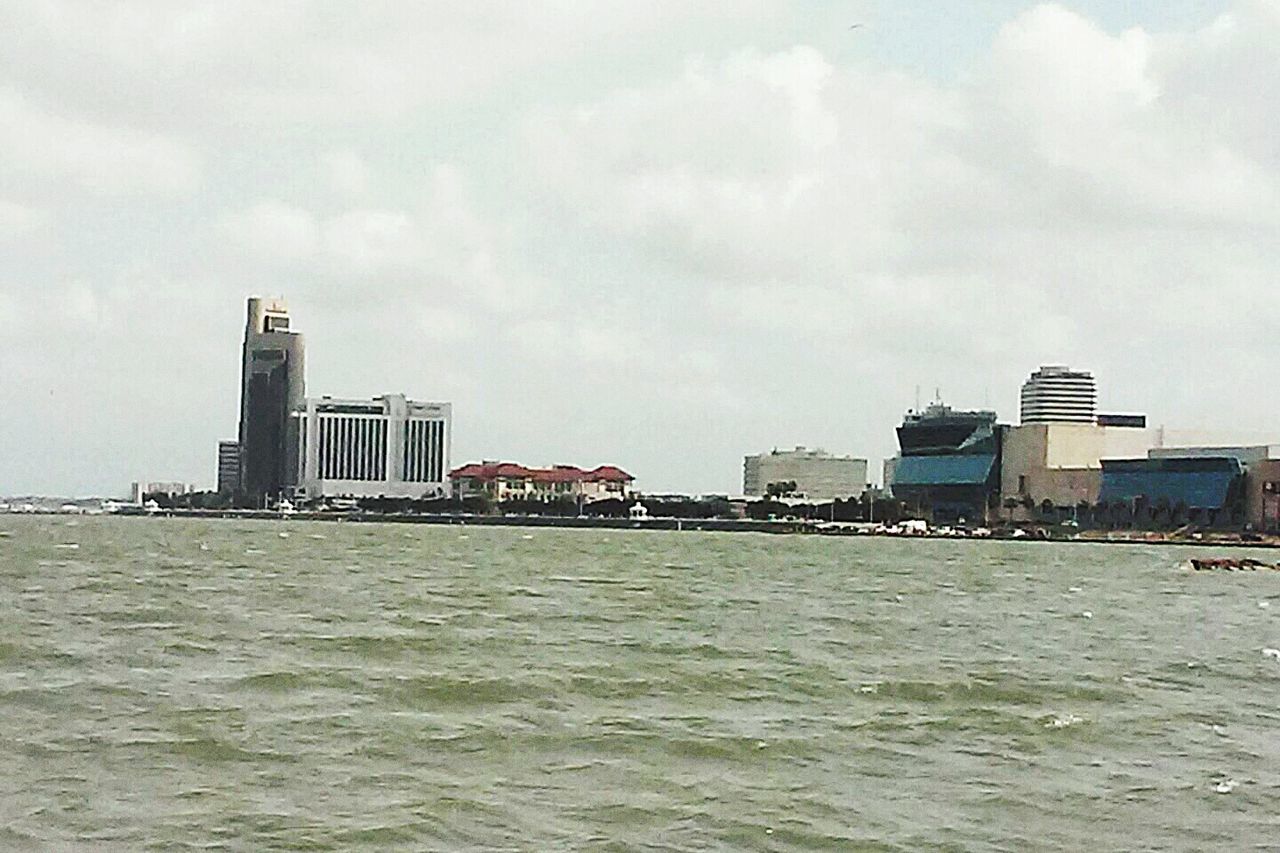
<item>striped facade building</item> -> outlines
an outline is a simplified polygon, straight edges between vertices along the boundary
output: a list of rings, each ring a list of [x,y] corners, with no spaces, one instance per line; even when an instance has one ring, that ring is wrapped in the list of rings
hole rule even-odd
[[[447,403],[425,403],[408,400],[402,395],[386,395],[370,400],[308,398],[304,407],[293,415],[298,421],[300,479],[294,495],[307,499],[330,497],[433,497],[447,494],[451,432],[451,405]]]
[[[1022,424],[1047,423],[1072,423],[1093,424],[1096,420],[1097,394],[1095,381],[1091,373],[1079,371],[1073,371],[1063,366],[1046,365],[1031,374],[1022,386],[1021,393],[1020,419]]]

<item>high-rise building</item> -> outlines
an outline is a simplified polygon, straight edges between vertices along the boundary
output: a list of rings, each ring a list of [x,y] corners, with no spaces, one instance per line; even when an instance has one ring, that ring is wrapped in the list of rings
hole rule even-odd
[[[240,463],[239,441],[220,441],[218,445],[217,466],[217,491],[222,494],[234,494],[239,491]]]
[[[795,495],[818,500],[858,497],[867,489],[867,460],[850,456],[836,456],[819,449],[798,447],[793,450],[781,451],[774,449],[771,453],[745,456],[743,471],[743,493],[747,496],[766,496],[771,486],[796,484],[791,490]]]
[[[451,403],[427,403],[408,400],[402,395],[386,395],[370,400],[335,399],[330,397],[308,398],[295,414],[298,454],[295,465],[300,474],[294,494],[307,499],[330,496],[351,497],[427,497],[447,494],[451,435]]]
[[[239,486],[241,493],[258,502],[279,496],[295,484],[298,478],[296,421],[289,413],[302,407],[305,397],[305,354],[303,336],[292,330],[287,306],[283,299],[266,299],[253,297],[248,300],[246,326],[243,346],[239,446],[240,453]]]
[[[1095,423],[1097,392],[1093,376],[1089,372],[1073,371],[1064,366],[1044,365],[1030,375],[1021,388],[1021,423]]]

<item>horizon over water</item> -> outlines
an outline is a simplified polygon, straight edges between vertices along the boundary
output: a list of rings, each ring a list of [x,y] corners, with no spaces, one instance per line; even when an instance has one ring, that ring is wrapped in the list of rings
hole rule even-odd
[[[0,516],[0,763],[0,847],[75,849],[582,849],[1275,849],[1280,840],[1280,652],[1280,590],[1280,573],[1188,572],[1185,561],[1214,548],[271,521]]]

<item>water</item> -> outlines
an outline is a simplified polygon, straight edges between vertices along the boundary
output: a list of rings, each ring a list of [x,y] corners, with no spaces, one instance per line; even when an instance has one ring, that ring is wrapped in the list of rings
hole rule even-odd
[[[1280,574],[1193,573],[1177,567],[1190,552],[1166,547],[813,538],[752,535],[140,519],[8,518],[0,520],[0,848],[113,849],[874,849],[1276,849],[1280,842],[1280,662],[1261,650],[1280,647]]]

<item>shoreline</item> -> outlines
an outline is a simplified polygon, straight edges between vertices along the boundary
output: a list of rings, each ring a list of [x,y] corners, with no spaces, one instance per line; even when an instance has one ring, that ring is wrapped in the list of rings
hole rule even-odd
[[[151,512],[137,511],[105,513],[111,517],[144,518],[185,518],[215,520],[237,520],[314,521],[364,524],[371,523],[578,529],[683,531],[698,532],[789,534],[863,538],[917,539],[981,541],[1193,546],[1198,547],[1272,549],[1280,548],[1280,536],[1265,536],[1255,541],[1241,539],[1239,534],[1210,532],[1197,539],[1173,536],[1156,531],[1083,531],[1066,535],[1054,535],[1054,530],[1044,530],[1049,535],[1015,535],[1011,532],[994,531],[988,535],[978,536],[930,531],[895,533],[847,523],[816,522],[809,520],[687,519],[662,517],[642,519],[600,517],[437,514],[385,514],[362,512],[319,512],[299,511],[283,515],[270,510],[216,510],[168,509]],[[14,513],[20,515],[81,517],[79,513],[38,512]]]

